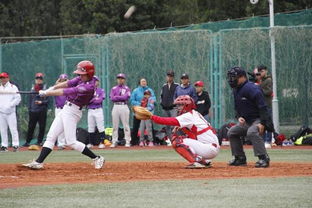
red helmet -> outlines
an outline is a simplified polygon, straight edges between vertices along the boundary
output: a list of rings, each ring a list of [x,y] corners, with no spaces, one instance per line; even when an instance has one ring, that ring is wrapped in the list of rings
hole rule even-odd
[[[80,62],[79,62],[76,67],[76,70],[74,72],[75,74],[79,74],[81,75],[86,74],[91,78],[93,77],[95,73],[95,69],[94,65],[91,61],[85,60]]]
[[[178,105],[179,106],[180,105],[184,107],[180,109],[179,108],[178,106],[178,110],[179,115],[192,111],[192,110],[197,108],[196,107],[194,100],[188,95],[182,95],[178,97],[177,97],[174,102],[174,105]]]

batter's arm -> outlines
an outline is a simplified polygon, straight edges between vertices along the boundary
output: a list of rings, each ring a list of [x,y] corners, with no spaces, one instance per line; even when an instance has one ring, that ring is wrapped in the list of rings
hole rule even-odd
[[[42,96],[60,96],[64,95],[64,90],[62,89],[55,89],[57,90],[43,91],[45,92],[39,91],[39,95]]]

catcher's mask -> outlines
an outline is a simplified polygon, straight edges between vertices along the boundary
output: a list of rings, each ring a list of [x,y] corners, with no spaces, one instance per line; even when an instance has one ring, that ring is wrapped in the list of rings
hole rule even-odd
[[[175,99],[174,104],[176,107],[179,115],[192,111],[192,110],[197,108],[196,107],[194,100],[188,95],[181,95]]]
[[[227,75],[227,80],[231,88],[237,88],[239,86],[238,83],[238,78],[244,76],[246,77],[247,76],[246,73],[244,69],[240,67],[232,67],[232,68],[228,70]]]

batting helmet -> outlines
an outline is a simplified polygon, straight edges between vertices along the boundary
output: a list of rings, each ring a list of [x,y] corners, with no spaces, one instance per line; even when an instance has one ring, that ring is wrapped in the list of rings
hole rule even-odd
[[[77,74],[81,75],[86,74],[91,78],[94,76],[95,72],[95,68],[94,64],[90,61],[86,60],[79,62],[76,67],[76,71],[75,69],[74,73]]]
[[[229,84],[231,87],[232,88],[237,88],[238,86],[238,78],[243,76],[246,77],[247,77],[246,71],[241,67],[236,67],[238,66],[234,67],[233,67],[228,70],[227,75],[227,80]]]
[[[175,104],[178,108],[178,113],[179,115],[192,111],[192,110],[197,108],[196,107],[194,100],[188,95],[182,95],[178,97],[177,97],[174,102],[174,106]]]

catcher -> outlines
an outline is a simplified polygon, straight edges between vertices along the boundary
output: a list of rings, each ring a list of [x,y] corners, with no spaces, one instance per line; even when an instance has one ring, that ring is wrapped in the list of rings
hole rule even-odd
[[[218,139],[215,131],[210,124],[205,120],[201,114],[194,110],[196,107],[194,101],[189,95],[183,95],[176,98],[173,105],[176,105],[178,113],[178,117],[162,117],[154,115],[146,109],[139,106],[133,107],[137,119],[144,120],[150,119],[154,122],[158,124],[176,126],[174,130],[174,135],[172,138],[172,146],[178,154],[179,154],[188,161],[191,163],[185,167],[191,169],[198,169],[211,167],[211,160],[217,156],[220,147],[218,143]],[[178,135],[181,130],[185,135]]]

